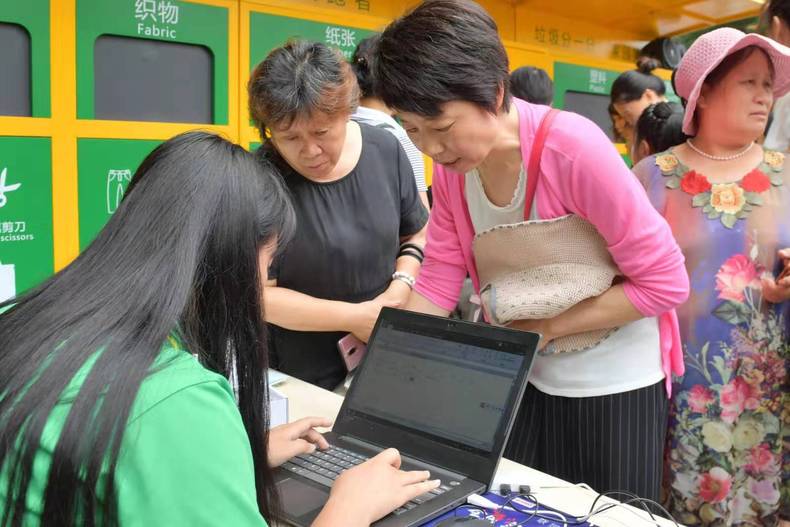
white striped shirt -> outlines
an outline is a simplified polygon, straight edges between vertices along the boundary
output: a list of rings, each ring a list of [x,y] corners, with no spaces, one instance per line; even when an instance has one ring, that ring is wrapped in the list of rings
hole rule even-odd
[[[356,111],[352,116],[353,120],[385,129],[391,133],[397,138],[406,154],[412,167],[418,192],[423,192],[427,191],[427,187],[425,179],[424,163],[422,154],[416,147],[410,139],[405,131],[390,115],[375,109],[359,106]]]

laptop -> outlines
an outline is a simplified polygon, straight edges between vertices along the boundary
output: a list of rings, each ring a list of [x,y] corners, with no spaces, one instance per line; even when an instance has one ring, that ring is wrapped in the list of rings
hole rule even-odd
[[[328,498],[331,486],[338,475],[389,447],[397,448],[401,452],[403,470],[430,470],[432,479],[441,479],[441,487],[416,498],[375,523],[375,527],[404,527],[420,525],[463,503],[470,494],[484,492],[491,484],[521,401],[539,340],[538,334],[438,317],[384,307],[368,343],[368,351],[345,398],[331,432],[324,434],[331,448],[294,458],[275,471],[285,520],[292,525],[307,527],[315,519]]]

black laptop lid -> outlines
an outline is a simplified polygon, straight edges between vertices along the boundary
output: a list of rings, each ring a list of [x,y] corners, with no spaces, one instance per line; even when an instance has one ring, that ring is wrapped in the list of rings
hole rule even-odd
[[[368,352],[345,399],[334,427],[336,434],[352,436],[383,447],[395,447],[407,455],[467,476],[490,485],[523,394],[539,338],[537,334],[386,308],[381,313],[368,346]]]

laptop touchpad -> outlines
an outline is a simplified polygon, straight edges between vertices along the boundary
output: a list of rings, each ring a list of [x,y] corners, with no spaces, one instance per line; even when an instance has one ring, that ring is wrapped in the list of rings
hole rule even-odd
[[[315,512],[314,516],[317,516],[317,514],[327,501],[329,493],[301,481],[290,478],[278,483],[279,493],[281,497],[283,510],[288,512],[289,516],[299,518],[311,512]]]

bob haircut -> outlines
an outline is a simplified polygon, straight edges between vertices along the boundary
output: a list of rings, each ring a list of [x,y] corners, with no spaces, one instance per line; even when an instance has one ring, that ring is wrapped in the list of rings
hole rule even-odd
[[[493,114],[498,113],[497,101],[502,93],[502,109],[508,111],[510,100],[508,58],[498,33],[497,25],[489,14],[477,3],[466,0],[427,0],[409,13],[391,23],[381,35],[374,63],[374,75],[377,93],[388,107],[429,117],[439,116],[443,103],[458,100],[473,103]]]

